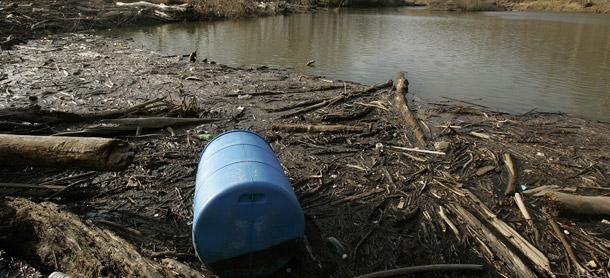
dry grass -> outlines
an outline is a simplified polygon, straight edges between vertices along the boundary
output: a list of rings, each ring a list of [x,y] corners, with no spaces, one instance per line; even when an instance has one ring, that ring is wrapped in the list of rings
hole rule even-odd
[[[443,0],[435,0],[429,2],[430,9],[437,10],[460,11],[466,11],[470,12],[477,11],[501,11],[507,9],[496,1],[480,0],[451,0],[447,1]]]
[[[610,0],[543,0],[533,1],[529,0],[527,1],[510,1],[506,4],[510,9],[515,10],[545,11],[562,12],[576,12],[599,13],[603,13],[607,14],[610,13]]]
[[[204,16],[209,17],[242,17],[254,13],[256,9],[256,2],[253,0],[192,0],[188,1]]]
[[[610,13],[610,0],[428,0],[429,9],[438,10],[461,11],[486,11],[517,10],[567,12]],[[153,2],[169,4],[191,3],[204,17],[226,17],[230,18],[257,15],[264,13],[257,7],[260,2],[274,2],[269,0],[263,0],[259,1],[253,0],[157,0]],[[306,6],[311,6],[317,4],[333,6],[341,5],[346,6],[376,5],[380,6],[393,5],[401,5],[401,0],[288,0],[284,3]]]

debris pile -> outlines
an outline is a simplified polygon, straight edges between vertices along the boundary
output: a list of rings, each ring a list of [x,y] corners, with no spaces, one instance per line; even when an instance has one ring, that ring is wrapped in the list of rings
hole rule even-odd
[[[487,275],[493,277],[573,276],[582,275],[609,277],[610,229],[607,207],[610,190],[609,124],[566,115],[531,112],[520,116],[500,113],[462,99],[430,104],[408,90],[408,82],[400,72],[394,81],[369,86],[268,68],[234,68],[202,62],[189,62],[188,55],[173,58],[132,48],[130,42],[90,35],[64,35],[31,42],[0,54],[0,131],[4,134],[83,138],[91,136],[119,139],[133,146],[133,162],[123,171],[74,170],[25,166],[0,166],[0,249],[35,266],[44,273],[58,271],[74,275],[124,276],[129,275],[197,277],[210,274],[195,257],[191,237],[193,195],[198,157],[211,137],[232,129],[248,129],[262,135],[272,146],[293,186],[306,216],[306,239],[293,260],[276,276],[327,277],[379,276],[413,269],[427,271],[429,276]],[[54,243],[69,239],[70,249]],[[134,258],[141,262],[137,268],[129,266]],[[462,270],[448,270],[448,265]]]

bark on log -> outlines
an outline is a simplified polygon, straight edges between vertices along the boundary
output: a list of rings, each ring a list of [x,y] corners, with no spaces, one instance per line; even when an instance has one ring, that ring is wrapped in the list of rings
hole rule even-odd
[[[424,134],[417,120],[409,108],[405,96],[408,92],[408,82],[404,76],[404,72],[398,72],[396,75],[396,88],[395,105],[397,110],[402,113],[407,122],[411,127],[417,139],[421,146],[426,146],[426,139]]]
[[[292,124],[281,124],[275,123],[271,126],[273,130],[280,130],[296,132],[317,132],[340,133],[361,133],[365,131],[364,127],[351,126],[345,125],[314,125]]]
[[[605,217],[610,216],[610,197],[604,196],[588,196],[576,195],[553,191],[546,191],[544,194],[546,207],[550,209],[553,214],[565,216],[596,216]]]
[[[4,135],[0,135],[0,165],[5,166],[33,166],[87,170],[116,171],[121,171],[126,169],[132,162],[134,158],[134,151],[132,145],[121,140],[100,138],[80,138],[70,137],[48,136]]]
[[[65,273],[78,277],[171,277],[176,276],[157,263],[141,256],[139,252],[130,244],[112,232],[82,221],[76,215],[63,211],[55,204],[47,202],[37,204],[28,200],[19,198],[8,198],[0,202],[0,223],[8,223],[11,228],[0,239],[0,244],[18,252],[20,257],[27,258],[49,269],[58,269]]]

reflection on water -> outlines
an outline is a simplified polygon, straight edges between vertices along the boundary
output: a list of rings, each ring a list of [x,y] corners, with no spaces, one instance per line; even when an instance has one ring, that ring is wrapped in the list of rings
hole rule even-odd
[[[196,49],[199,57],[230,65],[262,65],[293,68],[297,71],[337,79],[350,80],[370,84],[379,83],[392,78],[397,70],[406,70],[412,92],[425,99],[442,100],[444,96],[476,102],[501,111],[523,113],[531,110],[572,112],[594,119],[610,121],[610,15],[593,15],[517,12],[481,13],[447,13],[405,8],[386,8],[382,9],[345,9],[338,12],[326,11],[307,14],[229,21],[177,24],[117,31],[134,38],[136,42],[154,50],[170,54],[187,54]],[[315,67],[306,67],[308,60],[315,60]]]

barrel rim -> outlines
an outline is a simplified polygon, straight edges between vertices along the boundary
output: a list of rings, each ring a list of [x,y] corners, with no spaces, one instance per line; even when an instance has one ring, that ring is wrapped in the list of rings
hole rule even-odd
[[[252,131],[248,130],[233,130],[222,133],[215,137],[207,143],[202,152],[202,156],[203,154],[211,143],[215,141],[219,138],[223,136],[225,136],[231,133],[249,133],[254,135],[258,137],[262,140],[271,148],[270,144],[261,136],[258,134]]]

